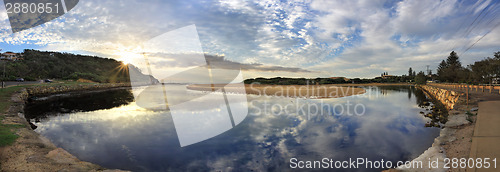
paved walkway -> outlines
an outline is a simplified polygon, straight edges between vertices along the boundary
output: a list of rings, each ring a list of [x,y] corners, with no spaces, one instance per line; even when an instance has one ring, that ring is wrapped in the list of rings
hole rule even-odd
[[[484,101],[479,103],[479,110],[473,136],[472,141],[471,149],[469,158],[486,158],[490,158],[491,167],[487,169],[483,168],[476,168],[468,169],[467,171],[475,172],[492,171],[500,171],[500,101]],[[496,159],[496,169],[494,168],[495,162],[491,160]]]

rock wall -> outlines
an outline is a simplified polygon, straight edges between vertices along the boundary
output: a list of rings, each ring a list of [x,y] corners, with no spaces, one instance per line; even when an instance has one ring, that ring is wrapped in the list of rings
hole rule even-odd
[[[107,83],[103,84],[89,84],[67,85],[44,85],[31,87],[21,90],[20,94],[18,94],[19,98],[26,101],[29,96],[40,95],[46,95],[62,93],[76,91],[94,90],[110,88],[125,87],[130,87],[130,84],[124,83]]]
[[[455,105],[459,100],[459,98],[461,94],[457,92],[439,88],[431,86],[425,85],[421,86],[422,90],[423,89],[432,96],[438,100],[449,110],[453,109]]]

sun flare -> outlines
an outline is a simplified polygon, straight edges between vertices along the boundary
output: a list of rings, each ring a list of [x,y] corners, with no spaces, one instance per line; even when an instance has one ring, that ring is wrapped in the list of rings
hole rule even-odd
[[[141,55],[136,53],[124,51],[120,52],[114,54],[120,57],[117,59],[122,62],[125,65],[132,64],[136,59],[141,58]]]
[[[132,61],[133,60],[129,57],[123,57],[119,59],[121,60],[120,61],[125,65],[127,65],[131,63]]]

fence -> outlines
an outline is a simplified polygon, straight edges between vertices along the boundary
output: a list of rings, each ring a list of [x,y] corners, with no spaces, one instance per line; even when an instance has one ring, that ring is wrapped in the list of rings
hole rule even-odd
[[[478,91],[484,92],[487,90],[488,90],[490,91],[488,92],[493,94],[497,92],[500,94],[500,86],[484,85],[477,85],[461,84],[457,84],[439,83],[428,83],[427,85],[442,87],[446,88],[450,88],[467,91],[473,91],[480,92]],[[497,91],[494,90],[499,90]]]

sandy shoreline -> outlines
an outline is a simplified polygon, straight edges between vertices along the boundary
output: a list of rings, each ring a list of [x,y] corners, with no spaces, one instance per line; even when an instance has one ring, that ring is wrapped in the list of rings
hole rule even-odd
[[[202,91],[222,91],[223,87],[225,92],[236,93],[259,95],[275,96],[282,97],[295,97],[318,98],[334,98],[343,97],[361,94],[363,94],[367,91],[364,88],[347,85],[275,85],[253,84],[245,84],[243,89],[241,84],[230,84],[226,85],[218,84],[210,85],[212,84],[194,84],[187,86],[188,89]]]

